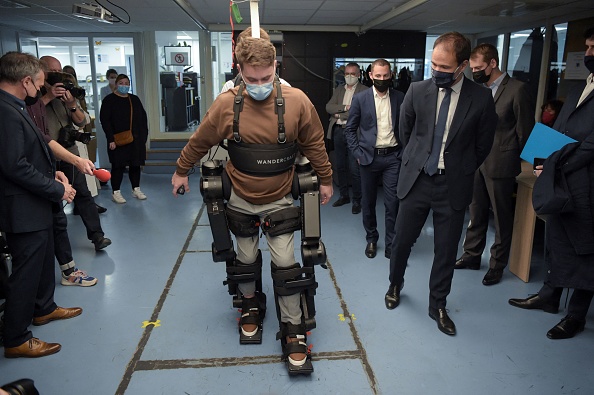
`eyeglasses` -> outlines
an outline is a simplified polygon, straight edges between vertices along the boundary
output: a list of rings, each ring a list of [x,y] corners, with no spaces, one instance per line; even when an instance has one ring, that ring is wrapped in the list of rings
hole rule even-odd
[[[346,73],[343,75],[348,76],[355,76],[356,78],[357,74],[357,73]]]

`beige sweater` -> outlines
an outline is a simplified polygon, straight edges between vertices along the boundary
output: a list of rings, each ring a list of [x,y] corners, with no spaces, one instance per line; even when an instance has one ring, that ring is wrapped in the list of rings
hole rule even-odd
[[[313,105],[304,93],[300,89],[282,86],[282,94],[285,100],[285,112],[284,117],[287,141],[297,141],[300,150],[309,160],[313,168],[320,178],[323,185],[332,185],[332,172],[323,140],[324,131],[317,113]],[[177,175],[186,176],[188,172],[209,150],[225,139],[232,139],[233,111],[233,104],[238,88],[236,87],[218,96],[206,114],[201,124],[189,140],[177,161]],[[247,143],[276,144],[278,135],[278,120],[275,110],[274,100],[277,87],[266,100],[259,102],[254,100],[244,91],[244,106],[239,118],[239,132],[243,142]],[[273,177],[261,177],[245,174],[236,169],[230,160],[225,167],[232,182],[235,193],[252,204],[266,204],[282,198],[290,192],[294,170]]]

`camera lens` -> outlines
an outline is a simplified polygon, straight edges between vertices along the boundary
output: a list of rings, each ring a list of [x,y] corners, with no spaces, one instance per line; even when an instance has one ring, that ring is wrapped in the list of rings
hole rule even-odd
[[[69,89],[72,95],[77,99],[82,100],[85,98],[86,94],[86,92],[84,88],[76,87],[71,87],[73,88]]]
[[[76,135],[76,140],[84,144],[88,144],[93,138],[94,137],[90,134],[92,133],[85,133],[81,132]]]
[[[30,379],[22,379],[12,382],[1,387],[0,388],[12,395],[39,395],[38,391],[34,385],[34,381]]]

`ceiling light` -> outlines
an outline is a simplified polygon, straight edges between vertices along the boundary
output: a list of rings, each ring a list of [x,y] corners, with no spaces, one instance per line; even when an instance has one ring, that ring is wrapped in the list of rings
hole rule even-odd
[[[30,6],[29,5],[10,0],[0,0],[0,8],[30,8]]]
[[[380,24],[390,20],[407,12],[427,2],[429,0],[410,0],[394,8],[390,11],[368,22],[360,27],[360,31],[364,32]]]

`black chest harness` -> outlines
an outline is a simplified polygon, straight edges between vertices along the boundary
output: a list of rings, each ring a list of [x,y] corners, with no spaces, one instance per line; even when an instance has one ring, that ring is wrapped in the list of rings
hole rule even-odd
[[[275,112],[278,117],[278,131],[277,144],[256,144],[243,142],[239,132],[239,119],[243,106],[244,99],[242,95],[246,85],[241,81],[237,94],[234,100],[233,139],[228,141],[228,150],[229,156],[235,168],[244,173],[251,175],[263,177],[268,177],[278,175],[289,171],[293,168],[298,148],[295,141],[287,142],[284,121],[285,103],[279,81],[276,77],[274,82],[277,90],[277,96],[275,99]]]

